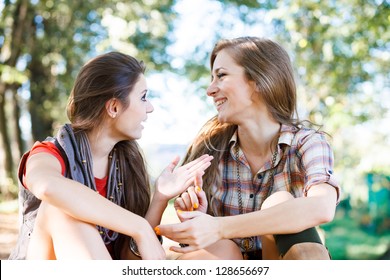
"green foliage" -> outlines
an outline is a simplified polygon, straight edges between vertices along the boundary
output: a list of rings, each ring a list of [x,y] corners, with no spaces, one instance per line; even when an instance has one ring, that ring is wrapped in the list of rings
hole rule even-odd
[[[169,33],[172,28],[172,21],[175,15],[172,9],[174,0],[159,1],[155,0],[143,1],[95,0],[83,1],[53,0],[43,1],[16,0],[0,2],[0,97],[2,109],[8,106],[14,107],[10,110],[30,116],[32,129],[32,141],[41,140],[53,133],[58,123],[66,122],[65,108],[76,74],[84,63],[95,55],[113,50],[122,51],[143,60],[150,71],[167,69],[170,64],[165,49],[169,44]],[[16,152],[11,153],[11,143],[21,138],[20,119],[22,115],[8,114],[1,117],[12,121],[4,123],[0,132],[4,139],[4,150],[6,150],[6,174],[15,174],[11,157],[19,158],[23,152],[21,147],[18,156]],[[7,91],[13,95],[15,102],[9,105],[4,97]],[[17,123],[16,135],[13,135],[12,122]],[[1,185],[5,183],[0,180],[0,190],[4,189]]]
[[[378,234],[370,230],[370,220],[365,209],[362,207],[346,211],[342,208],[339,207],[336,214],[335,220],[320,227],[325,231],[325,243],[334,260],[376,260],[381,258],[389,248],[390,244],[390,230],[384,231]]]
[[[8,84],[15,84],[13,83],[22,84],[28,81],[28,76],[24,73],[20,71],[19,71],[13,67],[6,65],[0,65],[0,80],[5,83]]]
[[[132,1],[131,3],[124,1],[114,1],[113,7],[104,10],[102,14],[102,26],[108,31],[108,36],[98,44],[98,49],[114,49],[127,52],[146,62],[148,70],[155,70],[160,71],[170,67],[169,58],[165,49],[169,44],[169,32],[173,29],[172,24],[176,15],[172,8],[174,1],[170,0],[161,1],[153,0],[148,1]]]
[[[119,50],[132,54],[145,61],[150,70],[169,67],[168,58],[164,50],[168,43],[167,34],[172,28],[171,24],[174,14],[171,9],[174,1],[150,1],[146,4],[142,1],[127,2],[123,1],[23,1],[7,2],[2,14],[1,29],[5,30],[3,38],[2,51],[3,62],[11,67],[15,67],[17,63],[25,65],[18,73],[25,78],[28,74],[31,97],[28,101],[33,120],[33,129],[34,139],[41,139],[52,132],[53,123],[64,121],[64,108],[77,71],[85,61],[96,54],[112,50]],[[23,32],[23,36],[19,38],[15,36],[16,31]],[[12,48],[19,39],[17,48]],[[20,16],[21,11],[25,11],[24,16]],[[19,77],[18,84],[23,84]],[[46,124],[46,129],[39,129]],[[19,24],[20,30],[15,29]],[[40,122],[40,127],[35,127]]]
[[[230,31],[235,25],[243,24],[249,28],[261,25],[268,30],[269,36],[279,41],[289,51],[296,69],[304,115],[312,121],[320,123],[330,121],[326,128],[335,133],[343,125],[352,125],[374,118],[382,118],[387,109],[377,98],[388,85],[390,65],[389,60],[389,45],[390,31],[388,27],[390,22],[389,1],[359,1],[355,0],[341,1],[319,1],[315,0],[303,1],[299,0],[279,1],[252,1],[220,0],[220,4],[222,12],[212,14],[217,18],[212,41],[214,42],[223,37],[230,37]],[[186,62],[185,72],[192,81],[196,81],[209,75],[208,59],[210,50],[206,42],[194,48],[191,59]],[[333,121],[342,116],[342,122]]]

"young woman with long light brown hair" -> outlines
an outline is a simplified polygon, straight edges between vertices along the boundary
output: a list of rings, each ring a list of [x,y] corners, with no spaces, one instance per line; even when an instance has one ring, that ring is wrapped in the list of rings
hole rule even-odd
[[[215,156],[212,165],[206,170],[203,180],[176,199],[175,206],[182,223],[170,225],[160,225],[158,229],[159,233],[188,246],[175,247],[171,249],[182,254],[181,259],[330,259],[329,254],[316,230],[317,226],[332,221],[339,197],[339,186],[333,174],[333,153],[325,134],[317,129],[310,128],[298,119],[296,89],[293,70],[288,53],[279,45],[271,40],[253,37],[245,37],[229,40],[222,40],[217,43],[211,54],[211,81],[206,94],[213,99],[218,115],[206,123],[188,150],[185,162],[188,162],[205,153]]]

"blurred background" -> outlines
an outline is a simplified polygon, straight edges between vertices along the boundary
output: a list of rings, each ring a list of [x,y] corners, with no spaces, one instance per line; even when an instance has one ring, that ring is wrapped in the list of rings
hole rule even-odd
[[[156,177],[176,154],[183,156],[188,145],[204,122],[216,113],[210,101],[206,99],[205,89],[210,79],[209,66],[209,54],[218,39],[250,35],[271,38],[288,49],[295,68],[298,87],[300,117],[323,125],[323,129],[330,134],[335,156],[335,171],[343,191],[334,221],[321,227],[333,259],[345,260],[390,259],[390,18],[390,0],[345,0],[341,1],[297,0],[272,1],[268,0],[175,0],[148,0],[140,1],[98,0],[78,1],[0,0],[0,227],[0,259],[6,259],[17,235],[17,189],[16,171],[21,155],[28,150],[35,141],[42,140],[53,133],[60,124],[67,122],[65,107],[75,76],[82,65],[93,56],[113,50],[122,51],[144,61],[147,65],[147,77],[151,101],[156,110],[149,116],[140,144],[145,153],[152,178]]]

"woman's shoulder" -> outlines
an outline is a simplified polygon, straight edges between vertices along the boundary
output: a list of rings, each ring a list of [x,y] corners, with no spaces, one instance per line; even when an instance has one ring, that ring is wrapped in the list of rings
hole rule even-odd
[[[30,155],[42,152],[47,152],[53,154],[57,154],[61,155],[61,154],[58,148],[53,141],[36,141],[33,145],[30,151]]]
[[[310,143],[321,142],[325,142],[327,141],[325,132],[318,129],[316,129],[309,127],[303,126],[297,127],[293,126],[283,125],[282,128],[282,135],[285,139],[289,139],[290,145],[291,146],[297,146],[298,148],[306,144]]]
[[[55,143],[53,141],[49,141],[45,140],[46,141],[36,141],[32,147],[30,151],[29,156],[40,153],[48,153],[56,157],[58,161],[59,161],[61,165],[62,173],[63,175],[65,172],[65,160],[62,153]]]

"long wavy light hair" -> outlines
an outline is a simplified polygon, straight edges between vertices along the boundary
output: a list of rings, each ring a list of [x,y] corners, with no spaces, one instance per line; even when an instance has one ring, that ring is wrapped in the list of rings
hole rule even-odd
[[[267,107],[273,119],[282,124],[298,127],[302,124],[297,118],[296,99],[296,87],[293,70],[289,56],[283,47],[272,40],[255,37],[240,37],[240,38],[220,40],[215,46],[211,54],[210,61],[211,70],[213,70],[214,61],[221,50],[226,51],[233,59],[237,65],[243,67],[246,80],[255,82],[261,99]],[[205,171],[203,178],[204,183],[203,187],[207,195],[210,202],[212,196],[211,191],[211,187],[216,184],[221,184],[221,175],[218,167],[221,160],[228,148],[229,141],[236,130],[237,126],[233,124],[223,123],[219,122],[217,116],[214,116],[202,127],[197,136],[188,149],[183,161],[184,164],[206,153],[214,156],[211,166]],[[274,142],[278,140],[279,134],[274,138]]]

